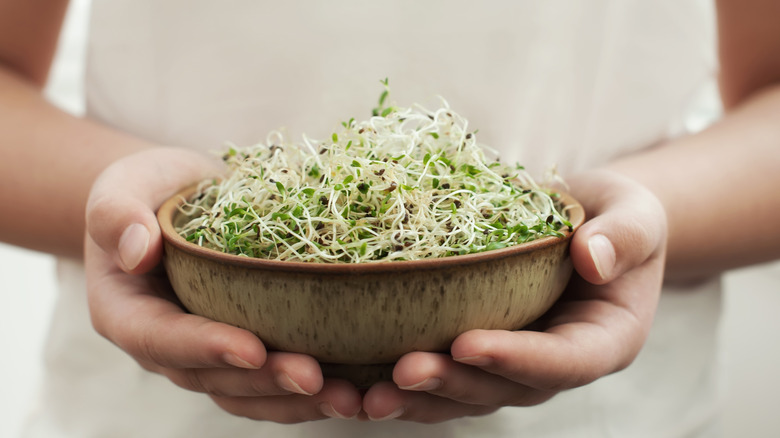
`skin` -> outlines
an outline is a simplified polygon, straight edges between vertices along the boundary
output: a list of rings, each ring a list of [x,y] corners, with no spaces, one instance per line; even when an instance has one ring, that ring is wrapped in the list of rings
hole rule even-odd
[[[727,269],[780,258],[780,232],[769,219],[780,215],[774,187],[780,187],[780,130],[772,115],[780,113],[780,33],[772,18],[780,15],[779,3],[759,0],[718,0],[722,93],[727,116],[705,132],[671,142],[580,175],[567,176],[573,195],[583,203],[590,219],[572,240],[571,252],[576,272],[563,300],[539,324],[540,331],[468,331],[454,341],[450,355],[417,352],[402,357],[394,371],[394,382],[379,383],[362,394],[344,381],[324,381],[316,361],[304,355],[267,352],[259,339],[242,330],[184,313],[176,303],[165,277],[160,274],[161,238],[153,212],[163,200],[185,185],[217,172],[212,162],[192,152],[160,147],[92,122],[62,113],[41,96],[67,2],[60,0],[0,0],[0,165],[1,241],[55,254],[84,258],[88,277],[88,299],[94,328],[148,369],[166,376],[177,386],[207,394],[221,407],[234,415],[290,423],[333,417],[384,420],[393,418],[428,423],[492,412],[503,406],[528,406],[541,403],[563,390],[580,386],[629,366],[641,348],[651,326],[664,276],[671,281],[692,281]],[[729,239],[717,239],[724,229],[729,229]],[[27,213],[46,209],[46,216]]]

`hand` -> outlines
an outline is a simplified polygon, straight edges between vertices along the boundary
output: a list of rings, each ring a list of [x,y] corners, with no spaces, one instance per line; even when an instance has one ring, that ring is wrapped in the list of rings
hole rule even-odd
[[[570,180],[571,192],[583,205],[590,220],[579,229],[571,243],[571,256],[576,272],[561,299],[545,316],[534,324],[534,331],[473,330],[460,335],[451,346],[451,355],[417,352],[403,356],[394,368],[393,381],[376,384],[364,395],[363,408],[370,419],[397,419],[427,423],[443,421],[457,417],[488,414],[503,406],[529,406],[544,402],[560,391],[584,385],[628,366],[640,351],[651,327],[661,289],[666,243],[666,215],[660,203],[646,188],[626,177],[609,171],[595,171]]]
[[[287,353],[268,353],[259,338],[247,331],[186,313],[179,305],[165,275],[159,267],[162,254],[161,237],[154,212],[162,202],[183,187],[218,173],[218,167],[200,155],[180,149],[160,148],[147,150],[117,161],[103,172],[93,186],[87,206],[87,235],[85,250],[89,306],[93,324],[97,331],[125,351],[146,369],[166,376],[175,384],[189,390],[206,393],[223,409],[236,415],[287,423],[334,417],[351,417],[359,413],[361,398],[354,386],[340,381],[324,381],[318,363],[309,356]]]

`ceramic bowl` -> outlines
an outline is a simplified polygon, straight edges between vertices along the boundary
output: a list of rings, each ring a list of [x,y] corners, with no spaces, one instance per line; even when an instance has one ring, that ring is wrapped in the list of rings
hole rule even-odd
[[[573,232],[566,231],[564,238],[548,237],[511,247],[473,254],[425,260],[345,264],[311,263],[264,260],[226,254],[190,243],[176,233],[175,227],[188,219],[177,209],[196,189],[190,188],[166,201],[158,211],[164,242],[164,265],[173,288],[183,305],[192,313],[249,330],[258,336],[268,349],[309,354],[320,361],[326,375],[346,378],[361,386],[389,378],[393,363],[406,353],[414,351],[446,352],[459,334],[472,329],[519,329],[541,316],[559,298],[573,271],[567,249]],[[572,197],[562,194],[574,232],[584,221],[584,210]]]

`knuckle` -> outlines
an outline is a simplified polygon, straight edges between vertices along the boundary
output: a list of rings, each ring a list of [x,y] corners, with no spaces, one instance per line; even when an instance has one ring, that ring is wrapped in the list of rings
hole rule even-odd
[[[633,352],[629,354],[624,358],[616,363],[614,369],[610,373],[615,373],[623,370],[629,367],[634,361],[638,354],[638,350],[636,353]]]
[[[312,417],[309,416],[305,417],[300,417],[296,415],[289,413],[285,413],[271,419],[275,422],[289,425],[307,421],[312,421],[325,418],[324,416]]]
[[[160,352],[155,341],[155,336],[152,330],[142,330],[131,343],[132,347],[129,349],[134,353],[134,355],[142,357],[152,362],[163,365],[165,364],[164,356]]]
[[[145,370],[154,373],[161,373],[161,367],[160,367],[156,364],[143,360],[138,360],[137,358],[136,362]]]
[[[267,379],[262,376],[257,376],[257,373],[248,373],[248,386],[250,391],[256,396],[268,396],[284,394],[284,390],[280,389],[275,385],[269,383]]]
[[[469,415],[472,416],[482,416],[494,413],[495,412],[499,409],[500,409],[500,406],[478,406],[474,412]]]
[[[94,242],[106,252],[110,252],[117,244],[120,237],[121,230],[117,227],[117,211],[123,211],[125,205],[117,205],[117,199],[107,196],[99,196],[89,200],[86,211],[85,218],[87,232]]]
[[[446,384],[436,392],[439,395],[452,400],[456,400],[468,403],[479,403],[480,395],[474,393],[472,389],[465,385],[456,384],[454,385],[448,385]]]
[[[92,197],[89,199],[86,211],[86,219],[88,227],[93,224],[99,224],[104,222],[109,218],[110,218],[113,211],[113,199],[108,196],[98,195]]]
[[[103,318],[99,317],[97,313],[93,312],[90,312],[90,321],[93,328],[99,335],[106,339],[111,340],[110,331],[106,323]]]
[[[152,363],[164,367],[168,367],[170,361],[166,359],[166,355],[161,352],[153,330],[143,329],[128,329],[126,326],[116,330],[110,329],[106,329],[106,337],[114,343],[121,349],[137,360]]]
[[[635,218],[634,220],[626,221],[622,224],[622,231],[617,235],[621,247],[631,251],[636,251],[636,249],[644,249],[648,247],[654,239],[654,234],[651,230],[649,224],[645,221]]]
[[[523,407],[529,407],[541,404],[549,400],[556,395],[559,391],[528,391],[504,404],[508,406]]]
[[[653,207],[653,202],[648,202],[643,211],[636,211],[637,216],[633,220],[626,223],[629,243],[630,244],[643,248],[653,249],[663,240],[667,233],[667,223],[666,214],[662,207]]]
[[[209,394],[210,397],[217,406],[226,412],[232,415],[253,420],[269,420],[260,414],[257,409],[253,409],[248,405],[248,401],[245,398],[220,396],[212,394]]]
[[[166,377],[179,387],[187,390],[214,395],[221,395],[208,388],[198,370],[188,369],[183,369],[181,370],[170,370],[166,373]]]
[[[261,401],[250,397],[234,397],[222,396],[210,394],[211,399],[223,410],[235,416],[258,420],[272,421],[281,424],[294,424],[309,421],[317,420],[326,418],[324,414],[318,415],[313,413],[314,409],[310,409],[305,412],[301,412],[301,407],[297,404]]]
[[[601,376],[596,373],[585,369],[587,367],[574,367],[569,373],[563,373],[556,378],[551,379],[535,388],[543,392],[555,393],[583,386],[588,384],[596,380]]]

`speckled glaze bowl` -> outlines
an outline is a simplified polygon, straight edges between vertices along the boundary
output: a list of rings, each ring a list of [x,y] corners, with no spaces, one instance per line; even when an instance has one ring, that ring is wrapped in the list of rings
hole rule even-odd
[[[193,313],[252,331],[272,350],[305,353],[321,361],[325,375],[347,378],[362,387],[390,376],[392,364],[404,354],[413,351],[448,351],[452,341],[460,334],[471,329],[519,329],[541,316],[558,299],[570,277],[572,269],[568,248],[572,232],[566,232],[564,238],[550,237],[511,247],[481,253],[426,260],[346,264],[308,263],[264,260],[225,254],[190,243],[177,234],[174,227],[186,220],[177,207],[195,191],[189,188],[168,200],[157,212],[164,239],[164,264],[174,290],[186,309]],[[564,193],[562,198],[575,232],[584,221],[584,212],[579,203]]]

